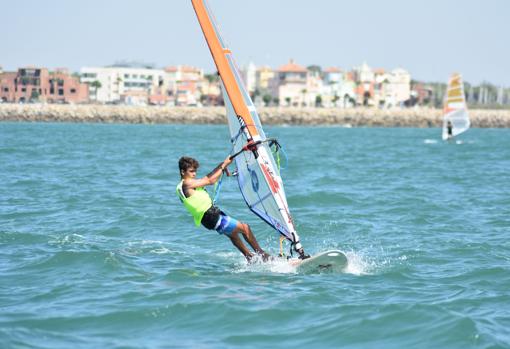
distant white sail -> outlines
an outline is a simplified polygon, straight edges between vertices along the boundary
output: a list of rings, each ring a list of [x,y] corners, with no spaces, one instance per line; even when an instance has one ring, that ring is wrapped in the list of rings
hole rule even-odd
[[[458,135],[468,130],[470,126],[470,122],[466,104],[463,83],[461,75],[454,73],[449,81],[445,98],[444,107],[443,127],[442,132],[442,139],[445,140]],[[449,128],[451,128],[451,136],[449,133]]]

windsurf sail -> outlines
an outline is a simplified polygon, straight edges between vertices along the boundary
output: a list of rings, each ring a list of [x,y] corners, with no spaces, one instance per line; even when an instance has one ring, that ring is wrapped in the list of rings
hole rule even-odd
[[[205,0],[192,0],[193,6],[213,58],[220,77],[221,85],[226,111],[235,160],[238,184],[243,197],[250,210],[273,228],[285,238],[290,241],[296,251],[302,252],[302,247],[289,210],[281,176],[272,153],[271,147],[276,141],[266,137],[255,107],[244,85],[231,52],[221,37],[216,23],[208,5]]]
[[[463,83],[462,78],[460,74],[453,74],[448,83],[444,106],[444,111],[442,135],[442,139],[445,140],[458,135],[468,130],[470,126],[470,122],[466,104]],[[451,135],[449,135],[449,128],[451,128]]]

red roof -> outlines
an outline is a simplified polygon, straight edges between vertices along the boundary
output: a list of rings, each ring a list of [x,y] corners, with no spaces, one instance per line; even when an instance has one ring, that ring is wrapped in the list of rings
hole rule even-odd
[[[329,67],[325,69],[324,72],[329,73],[341,73],[343,70],[339,68],[335,67]]]
[[[281,72],[307,72],[307,69],[304,67],[294,63],[295,62],[291,59],[288,63],[278,68],[278,71]]]
[[[201,69],[190,66],[181,66],[181,71],[186,72],[199,72],[200,70]]]
[[[179,71],[184,72],[198,72],[201,70],[198,68],[190,66],[183,65],[181,66],[170,66],[163,69],[167,72],[175,72]]]

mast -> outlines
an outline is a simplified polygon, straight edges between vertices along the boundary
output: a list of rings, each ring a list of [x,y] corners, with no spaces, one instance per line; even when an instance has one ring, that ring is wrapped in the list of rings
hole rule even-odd
[[[242,93],[238,85],[234,72],[230,66],[229,57],[231,58],[232,52],[227,48],[225,48],[208,13],[204,0],[192,0],[193,6],[210,50],[219,74],[223,82],[225,89],[234,108],[235,112],[238,117],[242,118],[252,139],[258,134],[248,108],[244,102]]]

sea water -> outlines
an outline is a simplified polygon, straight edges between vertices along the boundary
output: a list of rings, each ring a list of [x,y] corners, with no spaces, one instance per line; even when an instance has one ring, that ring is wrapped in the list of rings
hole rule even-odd
[[[332,249],[346,251],[350,265],[344,274],[299,275],[284,262],[248,265],[226,237],[195,226],[174,192],[179,179],[177,160],[184,154],[200,160],[199,175],[205,175],[226,157],[230,150],[227,126],[0,123],[0,348],[257,348],[510,348],[510,129],[471,129],[453,142],[441,142],[439,129],[307,127],[266,127],[269,136],[277,137],[285,149],[281,170],[289,205],[304,247],[309,254]],[[278,254],[278,234],[248,211],[234,178],[224,178],[219,199],[220,207],[235,217],[250,224],[263,248],[272,254]]]

